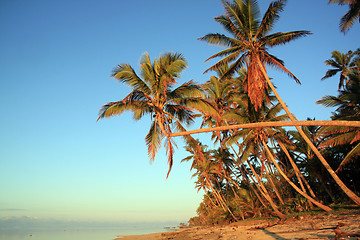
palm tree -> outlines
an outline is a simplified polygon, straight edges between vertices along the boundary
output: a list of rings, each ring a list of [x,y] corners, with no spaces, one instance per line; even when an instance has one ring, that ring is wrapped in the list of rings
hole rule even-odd
[[[339,96],[325,96],[316,102],[326,107],[337,107],[336,112],[332,117],[333,120],[337,120],[360,121],[360,85],[359,72],[350,76],[353,78],[347,89],[339,92]],[[360,128],[353,127],[339,126],[328,126],[322,128],[322,133],[324,133],[326,137],[322,143],[322,147],[331,147],[340,145],[344,145],[348,144],[353,146],[351,151],[347,154],[335,172],[341,171],[344,166],[357,159],[356,157],[360,156]]]
[[[281,69],[298,82],[300,81],[283,65],[283,61],[272,55],[267,50],[267,48],[276,46],[310,34],[308,31],[297,31],[282,33],[276,33],[267,35],[279,17],[279,13],[283,10],[286,0],[280,0],[271,3],[263,18],[260,20],[258,4],[255,0],[237,0],[233,3],[223,0],[226,14],[215,18],[233,37],[228,37],[219,33],[207,35],[199,39],[212,44],[220,44],[228,48],[210,57],[208,60],[217,57],[226,56],[206,71],[215,69],[230,62],[233,62],[226,75],[240,69],[245,63],[248,71],[248,84],[245,88],[256,110],[258,110],[263,102],[264,96],[268,85],[293,123],[297,121],[278,94],[275,88],[267,75],[265,64]],[[360,198],[346,186],[336,174],[316,147],[312,143],[300,127],[296,126],[298,131],[342,190],[355,202],[360,206]]]
[[[244,150],[242,156],[243,159],[248,159],[252,155],[259,155],[270,160],[276,167],[279,172],[290,185],[298,192],[310,201],[318,206],[323,209],[327,211],[332,210],[307,195],[306,192],[300,189],[293,183],[290,180],[283,172],[275,160],[273,154],[267,146],[269,138],[274,146],[275,140],[280,141],[281,129],[271,128],[257,128],[255,129],[246,129],[240,130],[236,132],[231,136],[226,139],[226,144],[231,144],[238,140],[240,136],[243,140]],[[227,114],[227,117],[234,119],[238,118],[243,120],[247,118],[249,122],[274,121],[279,121],[287,119],[287,115],[277,115],[282,109],[280,103],[270,108],[263,107],[260,111],[248,111],[247,108],[242,108],[242,110]],[[272,183],[274,189],[276,193],[276,187]],[[278,197],[280,195],[277,193]]]
[[[212,112],[198,110],[202,112],[203,116],[203,121],[201,127],[207,126],[214,127],[222,126],[226,125],[224,114],[230,109],[232,101],[232,96],[234,96],[234,88],[236,84],[234,80],[230,77],[226,79],[221,79],[222,72],[227,70],[228,66],[224,66],[220,69],[216,69],[216,72],[219,77],[215,76],[211,76],[209,81],[203,84],[202,86],[206,102],[215,110]],[[218,141],[222,142],[222,140],[226,137],[227,131],[220,132],[218,131],[213,133],[212,139],[215,139],[215,143]]]
[[[350,51],[346,53],[340,53],[342,52],[336,50],[331,53],[331,58],[325,61],[326,66],[330,66],[334,68],[328,70],[325,75],[321,80],[323,80],[331,77],[337,74],[338,73],[340,73],[340,79],[338,89],[340,90],[341,88],[345,89],[349,82],[349,74],[353,71],[359,67],[356,64],[359,58],[360,54],[360,48],[355,51],[356,52]]]
[[[255,0],[237,0],[233,3],[223,0],[226,14],[216,17],[215,21],[221,24],[233,37],[228,37],[222,34],[215,33],[208,34],[200,39],[211,44],[216,44],[224,46],[228,48],[210,57],[205,61],[218,57],[226,56],[207,70],[212,70],[229,63],[235,61],[224,75],[234,72],[246,65],[248,73],[248,82],[244,87],[256,109],[258,109],[262,103],[264,98],[264,94],[267,88],[266,80],[264,75],[260,69],[260,65],[270,65],[283,71],[300,83],[298,79],[285,67],[283,61],[269,53],[268,49],[285,43],[311,33],[307,31],[303,31],[281,32],[269,34],[273,27],[274,23],[278,20],[280,11],[282,11],[286,1],[280,0],[272,2],[261,20],[258,4]]]
[[[146,115],[150,115],[152,122],[150,129],[145,138],[149,156],[151,161],[153,161],[158,150],[161,146],[162,138],[167,137],[166,143],[169,169],[167,176],[169,175],[173,162],[174,144],[169,135],[174,127],[183,131],[182,123],[191,124],[196,117],[193,111],[186,105],[186,101],[194,103],[202,94],[200,87],[192,81],[186,82],[178,87],[174,88],[181,73],[187,66],[186,60],[181,54],[175,53],[167,53],[163,55],[151,62],[149,55],[146,53],[141,57],[140,64],[140,74],[139,76],[130,64],[121,64],[114,68],[111,76],[118,80],[119,82],[124,83],[134,90],[122,100],[105,104],[100,110],[98,120],[102,118],[117,116],[127,111],[133,112],[134,119],[138,120]]]
[[[329,0],[329,3],[337,3],[340,5],[349,5],[349,10],[340,20],[340,27],[341,31],[345,33],[354,23],[357,18],[360,23],[360,0]]]
[[[195,145],[194,142],[190,142],[185,148],[185,150],[192,154],[182,160],[183,161],[192,161],[191,169],[195,169],[195,172],[192,177],[196,177],[197,179],[195,183],[198,190],[203,189],[207,195],[208,190],[211,192],[219,206],[221,206],[225,212],[229,212],[232,217],[237,220],[233,213],[229,208],[225,201],[225,198],[221,192],[221,184],[219,176],[222,175],[218,168],[219,164],[213,160],[213,156],[211,155],[211,151],[208,151],[206,145],[202,145],[198,140],[193,140],[197,143]],[[201,154],[198,153],[201,152]]]

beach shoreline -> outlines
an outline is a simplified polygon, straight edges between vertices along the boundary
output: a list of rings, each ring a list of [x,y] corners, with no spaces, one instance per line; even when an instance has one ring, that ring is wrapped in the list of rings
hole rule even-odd
[[[314,215],[308,214],[290,217],[283,222],[275,219],[265,220],[250,220],[242,221],[223,226],[206,226],[186,228],[165,232],[140,235],[120,235],[115,240],[201,240],[216,240],[220,239],[225,240],[252,240],[293,239],[348,239],[355,240],[360,239],[360,210],[352,210],[350,211],[340,211],[328,213],[322,213]]]

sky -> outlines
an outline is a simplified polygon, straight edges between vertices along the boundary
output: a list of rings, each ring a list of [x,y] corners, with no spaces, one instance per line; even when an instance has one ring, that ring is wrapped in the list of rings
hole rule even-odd
[[[134,1],[112,0],[96,1],[92,0],[62,1],[34,0],[0,0],[0,104],[2,112],[0,122],[0,220],[15,219],[33,219],[71,221],[124,221],[128,222],[185,221],[196,214],[196,209],[202,199],[202,193],[196,191],[189,163],[179,163],[186,156],[181,139],[177,139],[178,148],[175,153],[175,162],[170,176],[166,181],[167,163],[165,153],[162,149],[153,163],[149,163],[144,138],[149,128],[149,117],[136,122],[128,113],[117,117],[96,121],[99,109],[105,103],[122,99],[130,92],[129,88],[110,77],[111,70],[120,63],[128,63],[138,70],[141,55],[148,52],[152,60],[167,52],[181,52],[187,60],[189,66],[183,73],[179,82],[194,80],[199,83],[207,81],[212,73],[202,74],[214,62],[203,61],[223,48],[196,40],[209,33],[226,33],[212,18],[224,13],[220,0],[172,1],[168,0]],[[328,5],[326,0],[289,0],[273,31],[310,30],[312,35],[269,50],[273,54],[285,61],[285,66],[299,78],[303,85],[298,85],[284,73],[269,70],[269,74],[277,88],[280,95],[300,121],[309,117],[329,121],[332,110],[314,103],[325,95],[337,95],[338,77],[320,81],[328,68],[324,63],[335,49],[344,52],[359,48],[360,27],[357,22],[345,35],[339,31],[339,20],[347,10],[346,6]],[[258,0],[262,14],[267,10],[270,0]],[[195,129],[200,126],[196,124],[189,129]],[[208,134],[196,137],[208,138]]]

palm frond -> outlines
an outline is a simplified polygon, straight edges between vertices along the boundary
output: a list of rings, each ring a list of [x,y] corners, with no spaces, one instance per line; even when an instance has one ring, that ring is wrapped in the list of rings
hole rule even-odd
[[[360,141],[345,157],[335,172],[337,172],[341,171],[344,167],[352,162],[357,159],[356,157],[360,156]]]
[[[243,68],[245,62],[246,56],[246,54],[244,54],[233,63],[230,66],[223,74],[221,77],[223,79],[229,76]]]
[[[312,34],[310,31],[294,31],[290,32],[284,32],[286,33],[281,32],[275,33],[267,36],[261,39],[262,42],[268,46],[272,47],[287,43],[293,40]]]
[[[242,41],[246,41],[246,35],[236,27],[236,26],[231,20],[228,16],[220,15],[222,16],[215,17],[215,21],[221,24],[225,29],[226,30],[234,37],[241,40]]]
[[[215,64],[206,70],[204,73],[206,73],[211,70],[215,70],[224,65],[226,65],[230,62],[236,59],[240,54],[240,52],[238,51],[233,51],[233,52],[224,58],[219,61]],[[211,59],[219,55],[217,54],[214,55],[208,59],[206,61]],[[241,59],[243,59],[242,56]]]
[[[145,92],[147,94],[151,94],[151,92],[147,84],[137,75],[135,71],[130,65],[126,64],[121,64],[114,68],[111,75],[111,76],[118,80],[119,81],[126,84],[131,87]]]
[[[340,20],[340,27],[341,31],[345,33],[354,23],[357,18],[360,22],[360,1],[354,1],[356,2],[351,2],[353,3],[349,5],[349,10]]]
[[[171,76],[175,78],[178,78],[180,73],[186,68],[188,67],[187,62],[183,55],[178,53],[168,53],[163,55],[158,59],[160,60],[159,62],[160,66],[163,66],[166,73]]]
[[[99,112],[99,116],[97,120],[97,121],[102,118],[116,116],[121,114],[125,111],[126,111],[128,106],[127,106],[125,102],[121,101],[116,101],[118,102],[110,102],[102,106]]]
[[[341,70],[337,69],[329,69],[326,73],[324,77],[321,78],[321,80],[323,80],[334,76]]]
[[[356,133],[352,132],[346,132],[348,133],[344,133],[331,136],[332,137],[325,140],[321,143],[321,147],[331,147],[340,145],[349,144],[354,138]]]
[[[263,58],[266,63],[267,64],[278,69],[279,69],[284,72],[290,77],[294,79],[297,82],[295,83],[301,84],[300,80],[291,72],[286,68],[281,60],[270,54],[266,51],[264,51],[263,54]]]
[[[201,98],[191,98],[187,99],[182,99],[179,103],[197,110],[197,111],[208,114],[208,115],[217,116],[218,116],[218,113],[216,108],[209,102],[205,99]]]
[[[184,98],[199,97],[203,97],[203,95],[201,87],[191,80],[191,81],[186,82],[171,91],[167,94],[169,98]]]
[[[193,123],[195,119],[195,115],[192,110],[187,107],[179,105],[168,104],[165,108],[165,111],[171,114],[171,116],[178,120],[178,121],[186,123],[188,125],[192,124]],[[171,120],[173,120],[172,118]]]
[[[334,107],[340,105],[342,102],[339,98],[334,96],[328,95],[324,96],[319,100],[315,102],[318,104],[320,104],[326,107]]]
[[[172,138],[168,137],[165,143],[167,158],[168,156],[168,163],[169,169],[167,173],[166,179],[168,178],[172,168],[173,163],[174,149],[174,144],[176,147],[176,145]]]
[[[271,2],[261,22],[257,33],[255,37],[261,36],[259,37],[265,36],[272,28],[273,30],[274,25],[279,18],[279,13],[282,12],[286,1],[280,0],[272,2]]]
[[[163,135],[158,124],[159,124],[158,121],[153,121],[153,122],[148,133],[145,138],[146,145],[148,146],[148,155],[150,159],[151,162],[153,162],[156,154],[161,147],[161,142],[163,138]]]

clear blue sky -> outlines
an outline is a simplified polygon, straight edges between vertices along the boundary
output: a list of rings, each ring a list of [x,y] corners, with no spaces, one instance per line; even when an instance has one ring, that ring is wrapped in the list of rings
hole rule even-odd
[[[121,99],[131,90],[109,77],[112,68],[121,63],[128,63],[138,69],[139,57],[147,51],[153,59],[168,51],[183,53],[190,66],[182,75],[182,81],[194,80],[202,84],[211,76],[201,74],[212,62],[204,64],[204,60],[222,49],[196,40],[209,32],[224,32],[212,18],[223,13],[220,0],[172,1],[167,0],[135,1],[109,0],[101,1],[0,0],[0,102],[2,111],[0,121],[0,218],[28,216],[32,218],[91,221],[158,221],[167,220],[184,221],[193,216],[202,196],[195,191],[188,164],[178,164],[186,156],[180,140],[175,157],[175,163],[169,179],[165,180],[167,169],[165,153],[161,151],[153,164],[149,164],[144,138],[148,130],[148,118],[136,123],[129,114],[96,122],[98,110],[107,102]],[[339,31],[338,24],[340,18],[348,8],[327,4],[327,0],[289,0],[274,31],[310,30],[313,35],[270,50],[275,55],[284,60],[287,66],[302,82],[301,87],[283,73],[269,71],[279,92],[293,113],[301,120],[311,117],[328,120],[332,110],[316,105],[315,101],[327,94],[336,95],[338,78],[319,81],[328,69],[323,62],[330,57],[333,50],[348,51],[359,47],[360,27],[357,22],[346,35]],[[262,13],[268,8],[269,0],[259,0]]]

